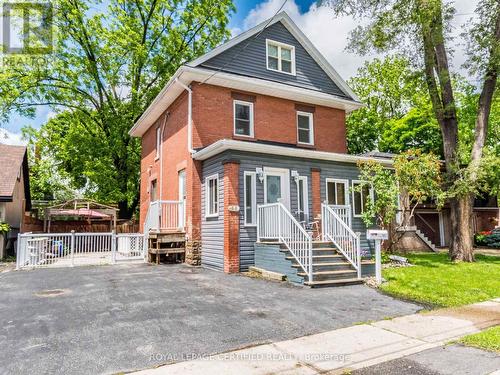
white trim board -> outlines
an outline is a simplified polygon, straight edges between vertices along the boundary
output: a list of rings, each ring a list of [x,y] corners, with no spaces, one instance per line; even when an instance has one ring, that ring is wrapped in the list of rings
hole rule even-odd
[[[332,161],[352,163],[356,163],[359,161],[376,161],[387,167],[391,167],[394,161],[386,159],[328,152],[282,146],[271,145],[254,142],[250,142],[226,139],[222,139],[196,152],[192,157],[196,160],[205,160],[210,158],[225,151],[230,150],[259,153],[273,155],[285,156],[309,159]]]

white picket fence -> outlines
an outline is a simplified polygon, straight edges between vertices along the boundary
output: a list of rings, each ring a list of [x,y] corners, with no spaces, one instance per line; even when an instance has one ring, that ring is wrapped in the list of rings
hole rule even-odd
[[[144,261],[146,247],[144,235],[139,233],[130,234],[100,233],[77,233],[72,231],[71,233],[44,233],[40,234],[26,233],[18,235],[16,268],[62,267],[88,265],[115,264],[120,261],[137,260]]]

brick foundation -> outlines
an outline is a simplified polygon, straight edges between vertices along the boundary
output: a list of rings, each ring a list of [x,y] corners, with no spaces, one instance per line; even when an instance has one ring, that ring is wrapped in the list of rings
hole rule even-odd
[[[235,211],[230,211],[229,206],[239,206],[239,162],[234,160],[229,160],[224,162],[224,272],[229,273],[234,273],[239,272],[240,265],[239,254],[239,223],[240,217],[239,210]]]

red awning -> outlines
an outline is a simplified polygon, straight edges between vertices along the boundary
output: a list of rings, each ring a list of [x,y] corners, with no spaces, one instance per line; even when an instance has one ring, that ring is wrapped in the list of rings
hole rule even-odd
[[[57,210],[57,212],[54,212],[49,215],[53,216],[77,216],[95,218],[111,218],[111,216],[97,211],[85,208],[81,208],[79,209],[65,209]]]

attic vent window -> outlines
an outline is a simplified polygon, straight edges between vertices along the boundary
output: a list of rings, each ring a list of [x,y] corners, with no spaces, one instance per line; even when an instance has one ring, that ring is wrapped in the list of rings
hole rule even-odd
[[[295,75],[295,50],[294,46],[289,45],[271,40],[266,40],[267,69],[270,70],[277,71],[288,74]]]

